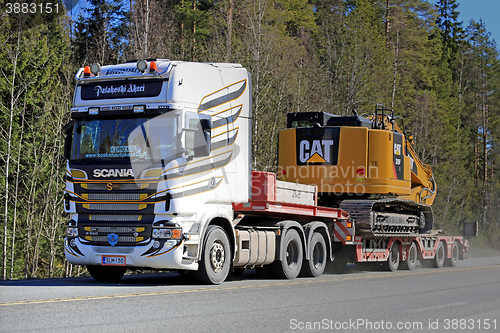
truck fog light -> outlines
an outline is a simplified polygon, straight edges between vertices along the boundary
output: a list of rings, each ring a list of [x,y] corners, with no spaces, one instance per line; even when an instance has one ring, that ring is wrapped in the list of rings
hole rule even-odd
[[[153,243],[153,247],[156,249],[158,249],[160,246],[160,242],[158,241],[154,241]]]
[[[70,240],[70,244],[73,248],[75,246],[76,242],[74,238]]]
[[[164,245],[164,247],[166,250],[170,250],[171,249],[175,246],[176,246],[177,242],[178,241],[172,240],[167,240]]]

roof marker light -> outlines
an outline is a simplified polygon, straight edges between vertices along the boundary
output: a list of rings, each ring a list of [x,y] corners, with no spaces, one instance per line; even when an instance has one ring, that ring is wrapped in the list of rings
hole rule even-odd
[[[101,69],[101,67],[99,63],[95,62],[96,63],[91,64],[90,69],[91,72],[96,76],[98,76]]]
[[[152,61],[150,64],[150,73],[155,73],[157,70],[157,66],[156,62]]]
[[[137,69],[142,73],[143,73],[147,70],[148,64],[146,60],[142,59],[137,61]]]
[[[84,66],[84,77],[90,77],[91,72],[90,70],[90,66]]]

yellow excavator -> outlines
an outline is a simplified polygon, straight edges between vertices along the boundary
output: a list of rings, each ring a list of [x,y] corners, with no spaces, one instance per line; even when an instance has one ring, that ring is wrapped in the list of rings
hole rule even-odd
[[[436,184],[430,166],[422,162],[415,152],[412,133],[404,133],[397,124],[393,110],[376,105],[374,113],[370,116],[358,116],[356,112],[350,116],[340,116],[322,112],[311,112],[291,113],[287,114],[287,129],[281,130],[279,134],[278,177],[286,181],[318,186],[318,205],[338,207],[348,212],[356,223],[357,233],[365,238],[381,236],[411,236],[428,232],[433,228],[433,214],[431,206],[436,194]]]

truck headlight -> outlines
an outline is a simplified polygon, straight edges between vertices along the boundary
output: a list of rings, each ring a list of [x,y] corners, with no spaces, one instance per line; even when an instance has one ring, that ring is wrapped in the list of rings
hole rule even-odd
[[[182,238],[182,234],[181,229],[165,228],[154,228],[152,231],[152,236],[153,238],[166,239],[180,239]]]

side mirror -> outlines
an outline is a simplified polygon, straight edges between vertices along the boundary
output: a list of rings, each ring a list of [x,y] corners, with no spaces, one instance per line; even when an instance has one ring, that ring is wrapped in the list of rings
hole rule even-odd
[[[206,156],[210,155],[211,149],[211,136],[212,122],[211,118],[203,118],[201,119],[200,120],[200,124],[203,136],[204,141],[203,143],[205,144],[198,145],[194,150],[196,158],[197,157]]]
[[[185,143],[185,153],[186,157],[190,158],[195,157],[202,157],[210,155],[211,149],[211,137],[212,121],[210,116],[201,114],[195,114],[194,116],[190,115],[188,119],[188,128],[183,129],[184,133]]]
[[[74,124],[75,126],[75,121],[70,121],[63,127],[63,131],[65,135],[69,135],[73,132]]]
[[[73,136],[72,134],[65,136],[64,147],[64,157],[67,161],[68,160],[70,159],[72,142]]]
[[[64,126],[63,131],[66,136],[65,138],[64,145],[64,158],[67,160],[71,159],[70,158],[71,149],[73,136],[73,130],[75,122],[76,121],[70,121],[69,123]]]

